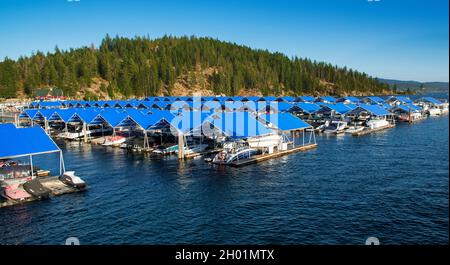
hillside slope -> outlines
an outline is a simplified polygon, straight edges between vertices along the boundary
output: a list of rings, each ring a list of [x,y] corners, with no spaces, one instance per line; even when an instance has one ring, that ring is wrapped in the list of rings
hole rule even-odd
[[[39,52],[32,56],[20,58],[16,61],[7,59],[0,63],[0,97],[33,96],[37,88],[50,86],[61,88],[65,95],[79,97],[120,98],[124,97],[160,95],[193,95],[191,93],[235,95],[292,95],[305,94],[360,95],[389,93],[389,86],[363,73],[321,62],[317,62],[302,58],[290,58],[280,53],[271,53],[265,50],[257,50],[244,46],[208,38],[186,37],[166,37],[155,39],[138,37],[131,39],[118,37],[112,38],[107,35],[98,47],[91,46],[62,51],[55,47],[55,52],[44,54]]]

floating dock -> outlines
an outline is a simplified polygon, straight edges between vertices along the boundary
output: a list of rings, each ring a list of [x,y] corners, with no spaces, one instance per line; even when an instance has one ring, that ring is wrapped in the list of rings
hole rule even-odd
[[[49,176],[51,177],[46,177],[38,178],[39,181],[42,185],[50,190],[50,195],[53,196],[60,196],[60,195],[72,193],[79,192],[86,190],[86,188],[82,189],[79,189],[68,186],[59,180],[58,176]],[[41,200],[37,198],[33,197],[32,198],[22,201],[8,200],[4,202],[0,202],[0,208],[16,205],[22,204],[38,200]]]
[[[197,152],[183,155],[185,159],[190,159],[195,158],[201,156],[215,154],[220,152],[224,149],[213,149],[205,151],[201,152]]]
[[[298,152],[305,151],[312,149],[317,147],[317,144],[309,144],[307,145],[306,145],[295,147],[291,149],[283,151],[278,151],[271,154],[267,154],[255,155],[253,156],[249,159],[245,159],[231,163],[230,166],[237,167],[245,166],[251,164],[253,164],[280,157],[286,155]]]
[[[358,132],[356,132],[352,133],[352,136],[361,136],[369,134],[375,132],[381,131],[387,129],[389,129],[395,127],[395,124],[390,124],[385,126],[384,126],[373,129],[366,129],[362,131]]]

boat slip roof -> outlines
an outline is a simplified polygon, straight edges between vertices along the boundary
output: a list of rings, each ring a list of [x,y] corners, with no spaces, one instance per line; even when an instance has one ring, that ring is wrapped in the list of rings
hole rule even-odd
[[[423,97],[422,99],[431,103],[438,105],[442,105],[443,103],[440,101],[432,97]]]
[[[361,108],[372,114],[376,116],[381,116],[390,115],[391,113],[382,107],[378,105],[361,104],[357,107],[360,108]]]
[[[32,155],[56,152],[60,152],[59,148],[40,126],[24,128],[17,128],[13,125],[9,124],[3,125],[0,124],[0,159],[5,159],[18,157]]]
[[[230,113],[220,113],[214,114],[209,117],[207,121],[216,128],[226,135],[233,138],[241,138],[254,137],[272,134],[274,134],[273,130],[267,128],[264,124],[257,120],[254,116],[247,112],[234,112]]]
[[[281,130],[284,131],[299,130],[309,128],[312,126],[310,125],[299,118],[289,113],[279,113],[275,114],[263,114],[258,117],[262,119],[268,123],[272,124]]]

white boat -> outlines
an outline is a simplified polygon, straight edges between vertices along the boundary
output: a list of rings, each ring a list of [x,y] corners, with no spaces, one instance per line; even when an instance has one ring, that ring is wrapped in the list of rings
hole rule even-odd
[[[59,180],[65,184],[71,187],[73,187],[79,189],[83,189],[86,187],[86,183],[80,178],[77,176],[76,176],[74,171],[66,171],[63,175],[59,177]]]
[[[347,122],[343,121],[331,121],[331,123],[325,128],[323,132],[326,134],[335,134],[344,133],[347,126]]]
[[[428,112],[429,116],[437,116],[442,114],[441,110],[442,109],[431,107],[427,109],[427,114]]]
[[[209,145],[207,144],[197,144],[195,145],[189,145],[184,147],[184,154],[188,154],[199,153],[205,150]],[[178,149],[174,151],[176,152],[174,153],[178,153]]]
[[[91,136],[89,135],[100,133],[102,132],[102,129],[90,129],[92,130],[86,130],[85,132],[81,131],[79,132],[63,132],[58,134],[57,137],[69,140],[73,140],[84,137],[84,135]],[[103,129],[103,132],[107,132],[111,130],[105,129]]]
[[[282,143],[283,139],[280,135],[265,135],[267,136],[254,137],[248,138],[247,141],[249,145],[250,148],[263,148],[277,146]]]
[[[128,139],[124,136],[118,135],[114,136],[110,136],[106,137],[104,143],[102,145],[106,146],[110,146],[117,145],[118,146],[125,142]]]
[[[215,164],[225,164],[223,165],[231,164],[240,160],[243,160],[251,158],[252,156],[257,154],[259,152],[255,149],[251,148],[246,144],[240,143],[228,143],[224,144],[224,150],[220,152],[213,158],[212,162]]]
[[[389,125],[389,122],[387,120],[383,119],[372,119],[368,121],[367,120],[366,126],[371,129],[374,129],[382,127]]]
[[[364,131],[364,126],[350,126],[346,131],[345,129],[345,133],[350,133],[350,134],[362,131],[363,129]]]

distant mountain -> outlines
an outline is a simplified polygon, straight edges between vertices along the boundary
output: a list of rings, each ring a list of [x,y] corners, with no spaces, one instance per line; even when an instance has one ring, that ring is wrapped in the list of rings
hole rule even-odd
[[[398,90],[401,91],[407,91],[409,87],[409,90],[415,92],[444,92],[448,93],[449,91],[449,83],[447,82],[426,82],[410,81],[406,81],[390,79],[386,79],[378,78],[380,82],[388,84],[392,90],[394,87],[394,85],[396,85]]]

